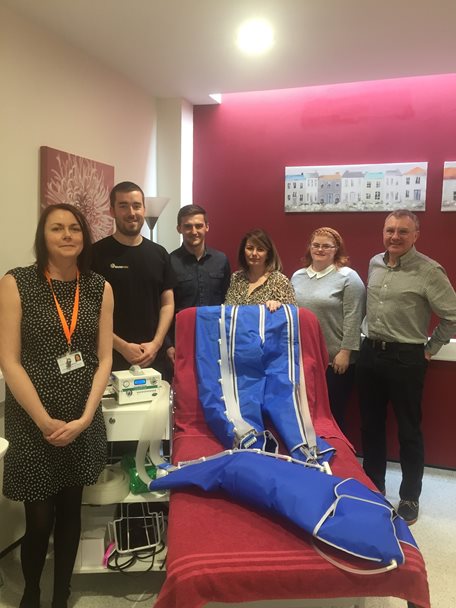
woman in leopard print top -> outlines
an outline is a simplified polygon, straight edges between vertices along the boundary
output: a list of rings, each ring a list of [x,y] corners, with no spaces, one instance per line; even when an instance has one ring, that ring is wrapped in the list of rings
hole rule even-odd
[[[296,297],[292,286],[288,278],[281,273],[282,265],[274,244],[268,234],[260,228],[247,233],[241,241],[238,253],[239,270],[233,273],[226,297],[225,304],[232,305],[265,304],[270,311],[275,311],[283,304],[296,304]]]

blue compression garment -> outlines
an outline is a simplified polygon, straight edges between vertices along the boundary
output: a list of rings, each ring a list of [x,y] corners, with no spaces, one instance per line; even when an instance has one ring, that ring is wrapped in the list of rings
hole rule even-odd
[[[150,491],[191,487],[197,487],[207,491],[222,490],[237,501],[262,511],[279,514],[322,541],[345,552],[383,565],[395,562],[400,565],[405,561],[400,542],[417,546],[405,522],[397,515],[385,498],[354,479],[343,479],[323,473],[299,463],[288,462],[273,455],[267,455],[247,450],[236,450],[207,458],[201,462],[183,463],[182,467],[150,483]]]
[[[300,388],[300,352],[298,310],[295,306],[285,305],[273,313],[261,306],[200,307],[196,313],[196,359],[199,396],[207,423],[225,448],[239,447],[256,448],[268,451],[277,451],[277,442],[265,429],[263,420],[265,415],[269,418],[292,456],[303,461],[326,461],[330,459],[334,450],[327,442],[315,435],[309,414],[305,409]]]
[[[385,498],[353,479],[342,479],[322,472],[321,461],[326,462],[334,449],[315,435],[310,419],[300,357],[298,310],[292,306],[284,306],[274,313],[269,313],[264,306],[222,307],[197,308],[196,319],[196,356],[199,396],[207,423],[224,446],[231,451],[169,468],[166,475],[149,483],[150,490],[197,487],[207,491],[222,490],[235,500],[259,510],[281,515],[319,540],[347,553],[381,565],[373,574],[402,564],[405,558],[400,543],[416,544],[405,522],[399,518]],[[271,453],[277,451],[277,444],[265,428],[263,414],[269,418],[291,454],[299,463]]]

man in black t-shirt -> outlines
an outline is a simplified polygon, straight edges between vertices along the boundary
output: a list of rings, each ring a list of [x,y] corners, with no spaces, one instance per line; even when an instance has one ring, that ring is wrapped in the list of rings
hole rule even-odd
[[[134,364],[144,367],[152,367],[160,371],[165,378],[169,377],[165,353],[162,345],[173,318],[174,310],[173,288],[175,284],[175,276],[170,263],[169,255],[163,247],[143,237],[140,232],[144,222],[145,215],[144,194],[140,187],[131,182],[123,182],[116,185],[110,193],[111,215],[115,219],[116,229],[115,233],[94,244],[92,269],[106,278],[113,288],[114,296],[114,337],[113,370],[127,369]]]

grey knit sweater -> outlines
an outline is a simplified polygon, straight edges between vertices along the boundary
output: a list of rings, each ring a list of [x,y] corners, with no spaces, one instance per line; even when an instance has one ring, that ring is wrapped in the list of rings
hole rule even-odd
[[[351,362],[353,362],[360,347],[361,323],[365,313],[366,290],[361,278],[354,270],[348,267],[334,268],[330,272],[319,277],[319,273],[311,278],[305,268],[299,270],[292,276],[291,281],[295,291],[298,305],[309,309],[318,317],[326,343],[331,362],[340,349],[346,349],[351,350]]]

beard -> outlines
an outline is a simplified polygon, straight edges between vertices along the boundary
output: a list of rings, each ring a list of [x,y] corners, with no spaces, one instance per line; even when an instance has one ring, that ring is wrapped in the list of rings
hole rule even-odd
[[[130,224],[126,222],[122,221],[116,221],[116,227],[117,231],[126,236],[135,236],[139,235],[144,224],[144,218],[139,218],[134,224]]]

